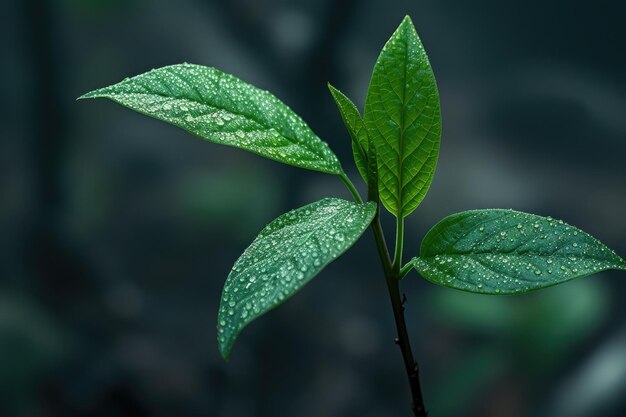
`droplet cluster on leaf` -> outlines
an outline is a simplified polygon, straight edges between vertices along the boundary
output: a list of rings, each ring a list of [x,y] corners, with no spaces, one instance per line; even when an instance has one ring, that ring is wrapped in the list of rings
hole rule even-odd
[[[419,273],[432,282],[467,291],[494,294],[521,293],[550,286],[607,269],[625,269],[626,264],[617,254],[596,239],[584,232],[559,220],[510,210],[477,210],[459,213],[445,218],[432,229],[423,240],[419,257],[412,261]]]
[[[358,204],[339,199],[324,199],[282,215],[268,225],[238,259],[226,281],[223,292],[219,311],[218,334],[220,349],[223,355],[227,357],[240,330],[257,317],[280,304],[296,292],[330,262],[338,257],[356,241],[369,225],[376,211],[375,203]]]
[[[82,98],[107,98],[139,112],[179,127],[206,140],[247,150],[277,161],[304,168],[335,174],[343,173],[339,160],[325,142],[321,141],[300,117],[270,93],[246,83],[235,77],[213,68],[189,64],[179,64],[152,70],[114,85],[85,94]]]

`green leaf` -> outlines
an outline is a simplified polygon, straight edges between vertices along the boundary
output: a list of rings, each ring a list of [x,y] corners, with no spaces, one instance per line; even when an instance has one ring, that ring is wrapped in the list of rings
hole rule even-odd
[[[265,157],[291,165],[332,174],[341,174],[343,170],[337,158],[325,142],[319,139],[300,117],[269,92],[259,89],[217,69],[191,64],[181,64],[156,69],[121,82],[86,94],[79,98],[108,98],[122,105],[154,118],[170,123],[211,142],[244,149]]]
[[[228,357],[237,336],[244,327],[256,318],[279,305],[294,294],[324,268],[328,264],[345,252],[361,235],[371,222],[376,210],[376,203],[358,204],[335,198],[321,200],[282,215],[268,225],[245,251],[235,264],[225,283],[218,315],[218,338],[220,351],[224,358]]]
[[[375,65],[368,90],[364,115],[364,121],[376,149],[380,198],[383,204],[391,213],[400,218],[405,217],[417,207],[425,196],[432,181],[438,157],[441,134],[441,119],[439,97],[435,79],[425,51],[409,17],[407,16],[384,47]]]
[[[433,283],[471,292],[491,294],[509,294],[526,292],[558,284],[573,279],[609,269],[626,269],[626,264],[616,253],[588,234],[559,220],[510,210],[493,209],[466,211],[446,217],[429,231],[421,245],[420,256],[412,260],[414,266],[421,275]]]
[[[328,87],[338,108],[344,123],[352,139],[352,146],[355,163],[360,174],[366,183],[368,182],[368,154],[369,138],[366,129],[359,111],[352,101],[340,91],[334,87],[329,82]]]

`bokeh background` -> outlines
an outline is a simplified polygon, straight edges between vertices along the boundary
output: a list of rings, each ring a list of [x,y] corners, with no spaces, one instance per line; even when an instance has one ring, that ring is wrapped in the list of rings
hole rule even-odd
[[[152,68],[185,61],[217,67],[273,92],[297,111],[338,154],[354,181],[359,177],[350,159],[350,143],[325,85],[328,80],[363,105],[372,66],[381,47],[405,14],[411,15],[429,53],[441,91],[444,131],[438,169],[429,195],[407,223],[406,256],[417,253],[421,236],[443,216],[466,209],[493,207],[518,209],[561,218],[586,230],[626,256],[626,28],[623,1],[496,1],[178,0],[4,0],[1,5],[0,208],[0,415],[10,417],[51,416],[381,417],[409,415],[407,388],[385,286],[369,232],[350,252],[331,265],[294,298],[244,330],[228,365],[219,358],[214,327],[221,287],[234,261],[265,224],[285,211],[327,196],[350,197],[337,178],[282,165],[239,150],[205,143],[177,129],[105,101],[74,102],[77,96]],[[404,281],[409,329],[420,366],[430,416],[539,417],[626,416],[626,275],[606,272],[525,296],[493,297],[466,294],[434,286],[413,274]]]

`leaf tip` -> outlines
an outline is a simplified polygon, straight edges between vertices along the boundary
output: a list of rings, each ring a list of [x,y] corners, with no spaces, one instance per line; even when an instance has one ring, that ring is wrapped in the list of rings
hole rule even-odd
[[[91,99],[100,97],[99,92],[101,90],[93,90],[82,95],[77,98],[76,101],[86,99]]]
[[[86,93],[76,98],[76,101],[85,99],[94,98],[91,96],[91,92],[87,93]]]
[[[328,81],[327,86],[330,92],[334,99],[336,99],[338,95],[339,95],[343,94],[335,87],[329,82]]]
[[[403,31],[408,29],[411,32],[415,31],[415,27],[410,16],[407,13],[403,19],[398,28],[398,30],[403,30]]]
[[[224,361],[224,362],[228,363],[230,358],[230,349],[229,349],[221,344],[219,346],[219,351],[221,356]]]
[[[416,29],[412,20],[409,15],[406,15],[398,27],[394,35],[399,36],[406,36],[412,38],[416,38],[419,40]]]
[[[228,330],[228,320],[223,317],[222,312],[221,303],[220,305],[220,309],[218,314],[217,333],[218,350],[219,350],[221,356],[225,362],[229,362],[230,355],[235,341],[238,334],[238,332],[234,333]]]
[[[231,338],[221,335],[218,338],[218,349],[223,360],[228,363],[230,358],[230,355],[232,350],[233,342]],[[220,329],[218,326],[218,335]]]

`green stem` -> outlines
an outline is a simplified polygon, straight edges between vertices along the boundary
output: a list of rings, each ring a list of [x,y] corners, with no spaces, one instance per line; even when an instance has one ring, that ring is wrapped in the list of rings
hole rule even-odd
[[[402,262],[403,243],[404,237],[404,219],[398,216],[396,226],[396,237],[395,252],[393,262],[393,269],[396,275],[400,277],[400,269]]]
[[[413,263],[409,261],[408,263],[403,266],[400,270],[399,274],[399,278],[402,279],[408,274],[413,267]]]
[[[383,271],[386,277],[390,277],[392,274],[392,264],[382,228],[380,221],[379,210],[379,206],[374,218],[371,224],[372,231],[373,231],[378,252],[383,267]]]
[[[399,219],[397,225],[395,254],[393,265],[390,258],[380,220],[379,206],[371,225],[375,240],[378,253],[381,261],[392,306],[397,333],[396,343],[400,348],[411,394],[411,405],[415,417],[427,417],[426,411],[423,399],[419,377],[419,369],[412,352],[404,315],[404,303],[400,293],[399,282],[402,276],[400,266],[401,262],[404,231],[404,224],[403,219]],[[349,189],[356,201],[362,202],[360,195],[344,172],[340,177]]]
[[[342,172],[339,176],[351,193],[356,202],[360,203],[364,203],[358,191],[354,185],[344,172]]]
[[[423,399],[419,377],[419,369],[412,352],[404,315],[404,303],[400,292],[399,283],[400,277],[399,272],[392,267],[386,246],[378,212],[378,211],[371,225],[376,240],[377,246],[382,263],[395,321],[397,333],[396,343],[400,348],[402,355],[406,374],[408,379],[411,395],[411,403],[413,412],[416,417],[426,417],[427,415]],[[402,241],[400,241],[400,245],[396,245],[396,249],[402,250]],[[400,234],[404,233],[401,225]]]

